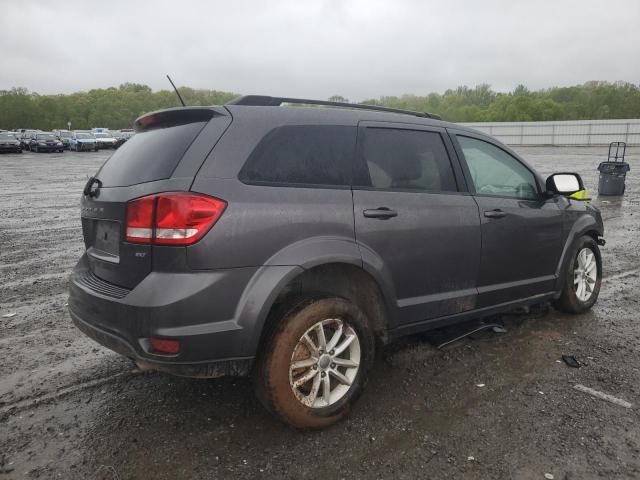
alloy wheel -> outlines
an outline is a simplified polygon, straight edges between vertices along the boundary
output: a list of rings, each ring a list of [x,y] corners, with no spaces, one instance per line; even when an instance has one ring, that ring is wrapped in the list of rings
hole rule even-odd
[[[574,286],[577,298],[582,302],[586,302],[591,298],[596,283],[598,271],[597,270],[597,263],[595,255],[591,249],[585,247],[578,251],[576,265],[574,271]]]
[[[333,405],[346,395],[354,382],[359,371],[361,356],[360,341],[354,329],[344,320],[335,318],[318,321],[304,333],[295,347],[290,361],[289,374],[290,385],[297,399],[303,404],[312,408],[323,408]]]

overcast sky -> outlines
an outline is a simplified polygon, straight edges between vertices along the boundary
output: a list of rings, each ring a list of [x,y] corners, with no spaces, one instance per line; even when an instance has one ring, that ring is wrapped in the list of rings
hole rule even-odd
[[[364,0],[170,1],[78,1],[0,0],[0,89],[21,86],[40,93],[63,93],[118,85],[126,81],[147,84],[155,90],[169,88],[164,75],[170,73],[178,85],[245,93],[324,98],[337,93],[353,100],[406,93],[423,94],[463,85],[491,84],[496,90],[510,90],[522,82],[532,89],[579,84],[589,80],[624,80],[640,84],[640,0],[563,0],[543,1],[493,0],[391,1]]]

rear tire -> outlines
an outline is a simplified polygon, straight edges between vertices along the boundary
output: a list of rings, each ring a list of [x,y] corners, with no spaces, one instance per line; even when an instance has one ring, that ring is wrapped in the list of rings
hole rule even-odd
[[[374,359],[374,337],[365,315],[356,305],[345,299],[337,297],[321,298],[316,297],[298,300],[289,304],[280,318],[273,318],[265,333],[254,373],[254,385],[257,396],[269,411],[294,428],[320,428],[328,426],[343,418],[362,391]]]
[[[602,266],[600,250],[596,242],[592,237],[585,235],[577,240],[568,255],[567,264],[562,281],[562,291],[560,297],[553,302],[554,307],[563,312],[577,314],[589,310],[596,302],[600,291],[602,275]]]

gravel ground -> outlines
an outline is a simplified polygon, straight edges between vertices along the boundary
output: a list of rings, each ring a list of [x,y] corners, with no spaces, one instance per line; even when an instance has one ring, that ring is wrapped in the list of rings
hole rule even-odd
[[[638,322],[640,275],[640,151],[636,147],[627,158],[632,165],[625,198],[596,199],[605,219],[604,278],[599,301],[591,312],[578,316],[564,316],[549,308],[501,317],[509,333],[503,335],[483,334],[438,351],[433,345],[467,328],[463,327],[407,338],[386,348],[379,356],[366,391],[345,422],[320,432],[294,432],[268,416],[253,397],[248,379],[192,380],[136,371],[129,362],[90,341],[74,328],[66,311],[66,277],[83,250],[78,205],[82,185],[109,153],[21,154],[0,157],[0,478],[126,479],[131,478],[404,478],[490,478],[543,479],[547,472],[557,479],[640,478],[640,329]],[[554,171],[580,171],[595,197],[598,165],[607,148],[537,148],[517,149],[544,174]],[[579,383],[633,403],[629,410],[572,389]],[[574,354],[584,365],[574,370],[558,362],[562,354]]]

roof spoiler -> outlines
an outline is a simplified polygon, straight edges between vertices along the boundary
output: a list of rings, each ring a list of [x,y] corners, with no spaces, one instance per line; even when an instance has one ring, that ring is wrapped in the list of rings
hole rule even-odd
[[[256,95],[248,95],[238,97],[226,103],[226,105],[255,106],[280,106],[284,104],[320,105],[327,106],[367,110],[411,115],[419,117],[441,120],[440,116],[436,114],[391,108],[374,105],[318,100],[281,97],[276,97]]]
[[[134,130],[138,133],[161,128],[165,128],[192,123],[203,122],[207,122],[217,115],[229,115],[223,109],[212,107],[179,107],[176,108],[161,110],[145,114],[134,121]]]

